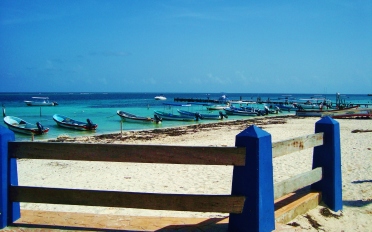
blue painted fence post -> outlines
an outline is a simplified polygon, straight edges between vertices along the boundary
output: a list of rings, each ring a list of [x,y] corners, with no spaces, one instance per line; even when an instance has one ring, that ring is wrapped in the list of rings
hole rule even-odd
[[[246,161],[245,166],[235,166],[233,171],[232,188],[232,195],[238,195],[246,197],[242,214],[237,214],[231,213],[229,219],[229,231],[271,231],[275,229],[274,202],[274,195],[272,155],[272,148],[271,135],[265,131],[253,125],[249,127],[237,135],[235,145],[238,147],[246,147]]]
[[[10,203],[8,194],[10,185],[18,185],[16,159],[8,160],[8,141],[14,141],[15,137],[13,132],[2,126],[0,126],[0,173],[1,177],[0,202],[0,229],[7,227],[11,223],[20,218],[20,206],[19,202]]]
[[[330,117],[325,117],[315,123],[315,133],[324,132],[324,143],[322,146],[314,147],[313,158],[313,169],[319,167],[323,167],[323,175],[322,180],[312,185],[311,188],[318,191],[321,191],[322,195],[322,200],[328,207],[334,211],[342,210],[342,183],[341,160],[340,135],[340,128],[339,123]]]

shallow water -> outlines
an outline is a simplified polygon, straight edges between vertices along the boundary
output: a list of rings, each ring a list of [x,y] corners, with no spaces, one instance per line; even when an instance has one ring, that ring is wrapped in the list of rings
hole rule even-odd
[[[45,127],[49,127],[50,131],[46,135],[35,136],[35,140],[44,140],[58,137],[60,135],[67,135],[71,137],[94,135],[101,134],[119,132],[121,127],[121,122],[120,118],[116,113],[117,109],[141,116],[149,117],[153,117],[153,111],[157,110],[177,113],[178,106],[164,106],[163,103],[173,103],[175,98],[188,98],[213,99],[217,100],[221,95],[226,94],[230,100],[237,100],[256,101],[259,96],[264,100],[270,99],[273,101],[278,100],[282,100],[286,97],[290,98],[303,99],[310,98],[314,96],[313,94],[290,94],[291,96],[279,94],[220,93],[213,93],[209,94],[201,93],[165,93],[167,101],[158,101],[153,98],[159,93],[0,93],[0,102],[5,108],[6,115],[19,117],[31,123],[39,122]],[[60,127],[53,121],[52,116],[55,114],[60,114],[74,119],[80,121],[86,121],[88,118],[98,125],[97,131],[78,131]],[[160,124],[148,124],[124,122],[122,126],[124,131],[131,130],[140,130],[188,125],[202,123],[215,122],[215,120],[202,120],[197,122],[164,121]],[[24,100],[31,100],[34,96],[41,97],[49,97],[50,101],[58,102],[57,106],[38,107],[36,106],[26,106]],[[372,96],[362,95],[349,95],[345,96],[345,101],[359,104],[372,103]],[[206,108],[200,105],[196,105],[189,107],[181,107],[185,110],[192,111],[196,111],[200,113],[210,113]],[[15,135],[17,141],[30,140],[30,136],[17,133]],[[229,116],[228,120],[235,120],[247,118],[243,116]],[[335,94],[330,95],[322,95],[335,102]],[[284,112],[281,114],[295,114],[293,113]],[[213,114],[218,114],[218,111],[214,111]],[[6,126],[2,121],[0,125]],[[262,108],[262,105],[257,105]]]

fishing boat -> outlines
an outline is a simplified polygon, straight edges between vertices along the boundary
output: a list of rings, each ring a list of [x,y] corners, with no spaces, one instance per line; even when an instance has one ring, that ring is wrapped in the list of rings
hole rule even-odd
[[[283,111],[278,107],[276,105],[273,109],[273,107],[271,108],[266,105],[264,105],[264,110],[266,114],[279,114],[277,113],[281,112]]]
[[[350,119],[357,118],[368,119],[372,118],[372,109],[360,108],[356,109],[345,110],[336,112],[322,112],[324,113],[320,116],[322,117],[329,116],[335,119]]]
[[[154,99],[157,100],[166,100],[167,98],[166,97],[162,95],[158,95],[157,97],[156,95]]]
[[[33,97],[31,98],[36,100],[32,101],[23,101],[25,102],[27,106],[55,106],[59,104],[56,102],[50,102],[48,97]]]
[[[117,113],[117,114],[123,121],[141,123],[161,123],[162,120],[158,115],[154,115],[154,118],[138,116],[130,113],[118,110]]]
[[[349,107],[337,109],[324,109],[312,110],[300,109],[296,111],[296,116],[303,117],[320,117],[337,113],[338,114],[342,114],[351,110],[355,110],[359,107],[357,106],[352,106],[354,107]]]
[[[55,114],[54,116],[53,114],[53,119],[57,124],[59,126],[71,129],[87,131],[85,130],[97,130],[95,129],[99,126],[97,124],[93,124],[93,122],[89,119],[87,119],[87,122],[85,122],[77,121],[68,117],[61,115]]]
[[[177,112],[178,110],[179,114],[189,116],[193,116],[197,117],[197,116],[204,120],[222,120],[224,118],[228,118],[228,116],[221,111],[220,110],[219,114],[201,114],[197,112],[193,112],[181,110],[177,109]]]
[[[202,118],[199,117],[201,116],[196,115],[192,116],[186,115],[178,115],[162,111],[156,111],[155,109],[154,114],[158,116],[164,120],[168,120],[183,121],[197,121]]]
[[[298,108],[294,106],[296,105],[290,104],[275,104],[274,107],[278,107],[280,110],[285,111],[289,111],[287,112],[293,111],[297,111],[298,109]]]
[[[50,128],[44,127],[38,122],[34,124],[27,122],[24,120],[17,117],[11,116],[7,116],[3,118],[5,125],[7,125],[9,129],[15,132],[32,135],[41,135],[46,133],[50,130],[48,129]]]
[[[227,105],[208,105],[206,108],[209,110],[223,110],[225,108],[230,107]]]
[[[226,114],[231,115],[248,116],[257,116],[261,115],[260,111],[254,110],[256,109],[246,109],[233,107],[229,107],[224,109],[226,113]]]
[[[194,115],[184,115],[174,114],[173,112],[174,106],[179,107],[191,107],[191,104],[167,103],[163,103],[164,107],[164,111],[160,111],[156,110],[154,112],[154,116],[156,115],[163,119],[164,120],[185,121],[198,121],[200,118],[201,120],[200,114]],[[166,111],[169,110],[171,111]]]

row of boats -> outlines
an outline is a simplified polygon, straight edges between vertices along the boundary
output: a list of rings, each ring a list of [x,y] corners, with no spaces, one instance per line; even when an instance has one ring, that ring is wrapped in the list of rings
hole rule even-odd
[[[31,123],[26,121],[20,118],[13,116],[7,116],[3,118],[5,125],[7,125],[9,129],[15,132],[31,135],[40,135],[48,133],[50,129],[47,127],[42,126],[41,122]],[[95,124],[89,119],[85,120],[88,122],[81,122],[65,116],[57,114],[53,115],[53,119],[57,124],[59,126],[71,129],[78,130],[95,130],[99,125]]]
[[[319,117],[330,116],[334,118],[372,118],[372,109],[364,108],[358,108],[358,106],[343,107],[333,108],[329,105],[322,104],[318,104],[314,106],[300,107],[297,105],[264,105],[263,110],[257,107],[249,106],[252,102],[247,102],[238,101],[225,104],[218,105],[198,104],[205,106],[210,111],[218,111],[218,113],[200,113],[196,111],[189,111],[177,109],[177,114],[173,114],[173,112],[154,110],[154,117],[146,117],[119,110],[116,112],[122,121],[141,123],[160,123],[164,120],[189,121],[210,120],[222,120],[232,115],[241,116],[261,116],[271,114],[278,114],[284,110],[289,111],[294,107],[296,110],[296,115],[304,117],[312,116],[313,117]],[[6,116],[3,111],[4,118],[4,122],[12,131],[26,134],[39,135],[47,133],[50,129],[42,126],[40,122],[34,124],[17,117],[11,116]],[[84,122],[72,119],[72,118],[57,114],[55,114],[52,119],[57,123],[57,125],[65,128],[77,130],[96,130],[98,126],[89,119]],[[174,106],[181,107],[188,107],[195,103],[182,104],[172,103],[162,103],[170,108]],[[238,107],[234,106],[239,103]],[[290,110],[286,108],[290,107]]]
[[[228,115],[247,116],[258,116],[270,114],[274,113],[276,114],[280,112],[280,108],[270,109],[266,105],[264,111],[258,108],[245,106],[236,107],[232,106],[218,106],[214,106],[214,108],[211,107],[207,107],[208,110],[219,110],[219,113],[201,113],[194,111],[189,111],[177,109],[177,114],[172,113],[164,111],[154,110],[154,118],[135,115],[124,111],[117,111],[117,115],[119,115],[123,121],[132,122],[155,123],[159,123],[163,120],[184,121],[214,120],[223,120],[224,118],[228,118]],[[192,105],[190,104],[162,103],[165,105],[169,106],[188,107]]]

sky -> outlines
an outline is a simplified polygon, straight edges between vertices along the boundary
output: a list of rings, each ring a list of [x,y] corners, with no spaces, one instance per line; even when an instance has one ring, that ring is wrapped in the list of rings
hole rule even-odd
[[[168,92],[207,93],[300,93],[331,94],[336,93],[363,94],[372,93],[372,0],[316,0],[312,1],[264,0],[260,1],[184,0],[141,0],[84,0],[74,1],[52,0],[1,0],[0,8],[0,92],[151,92],[164,93]]]

